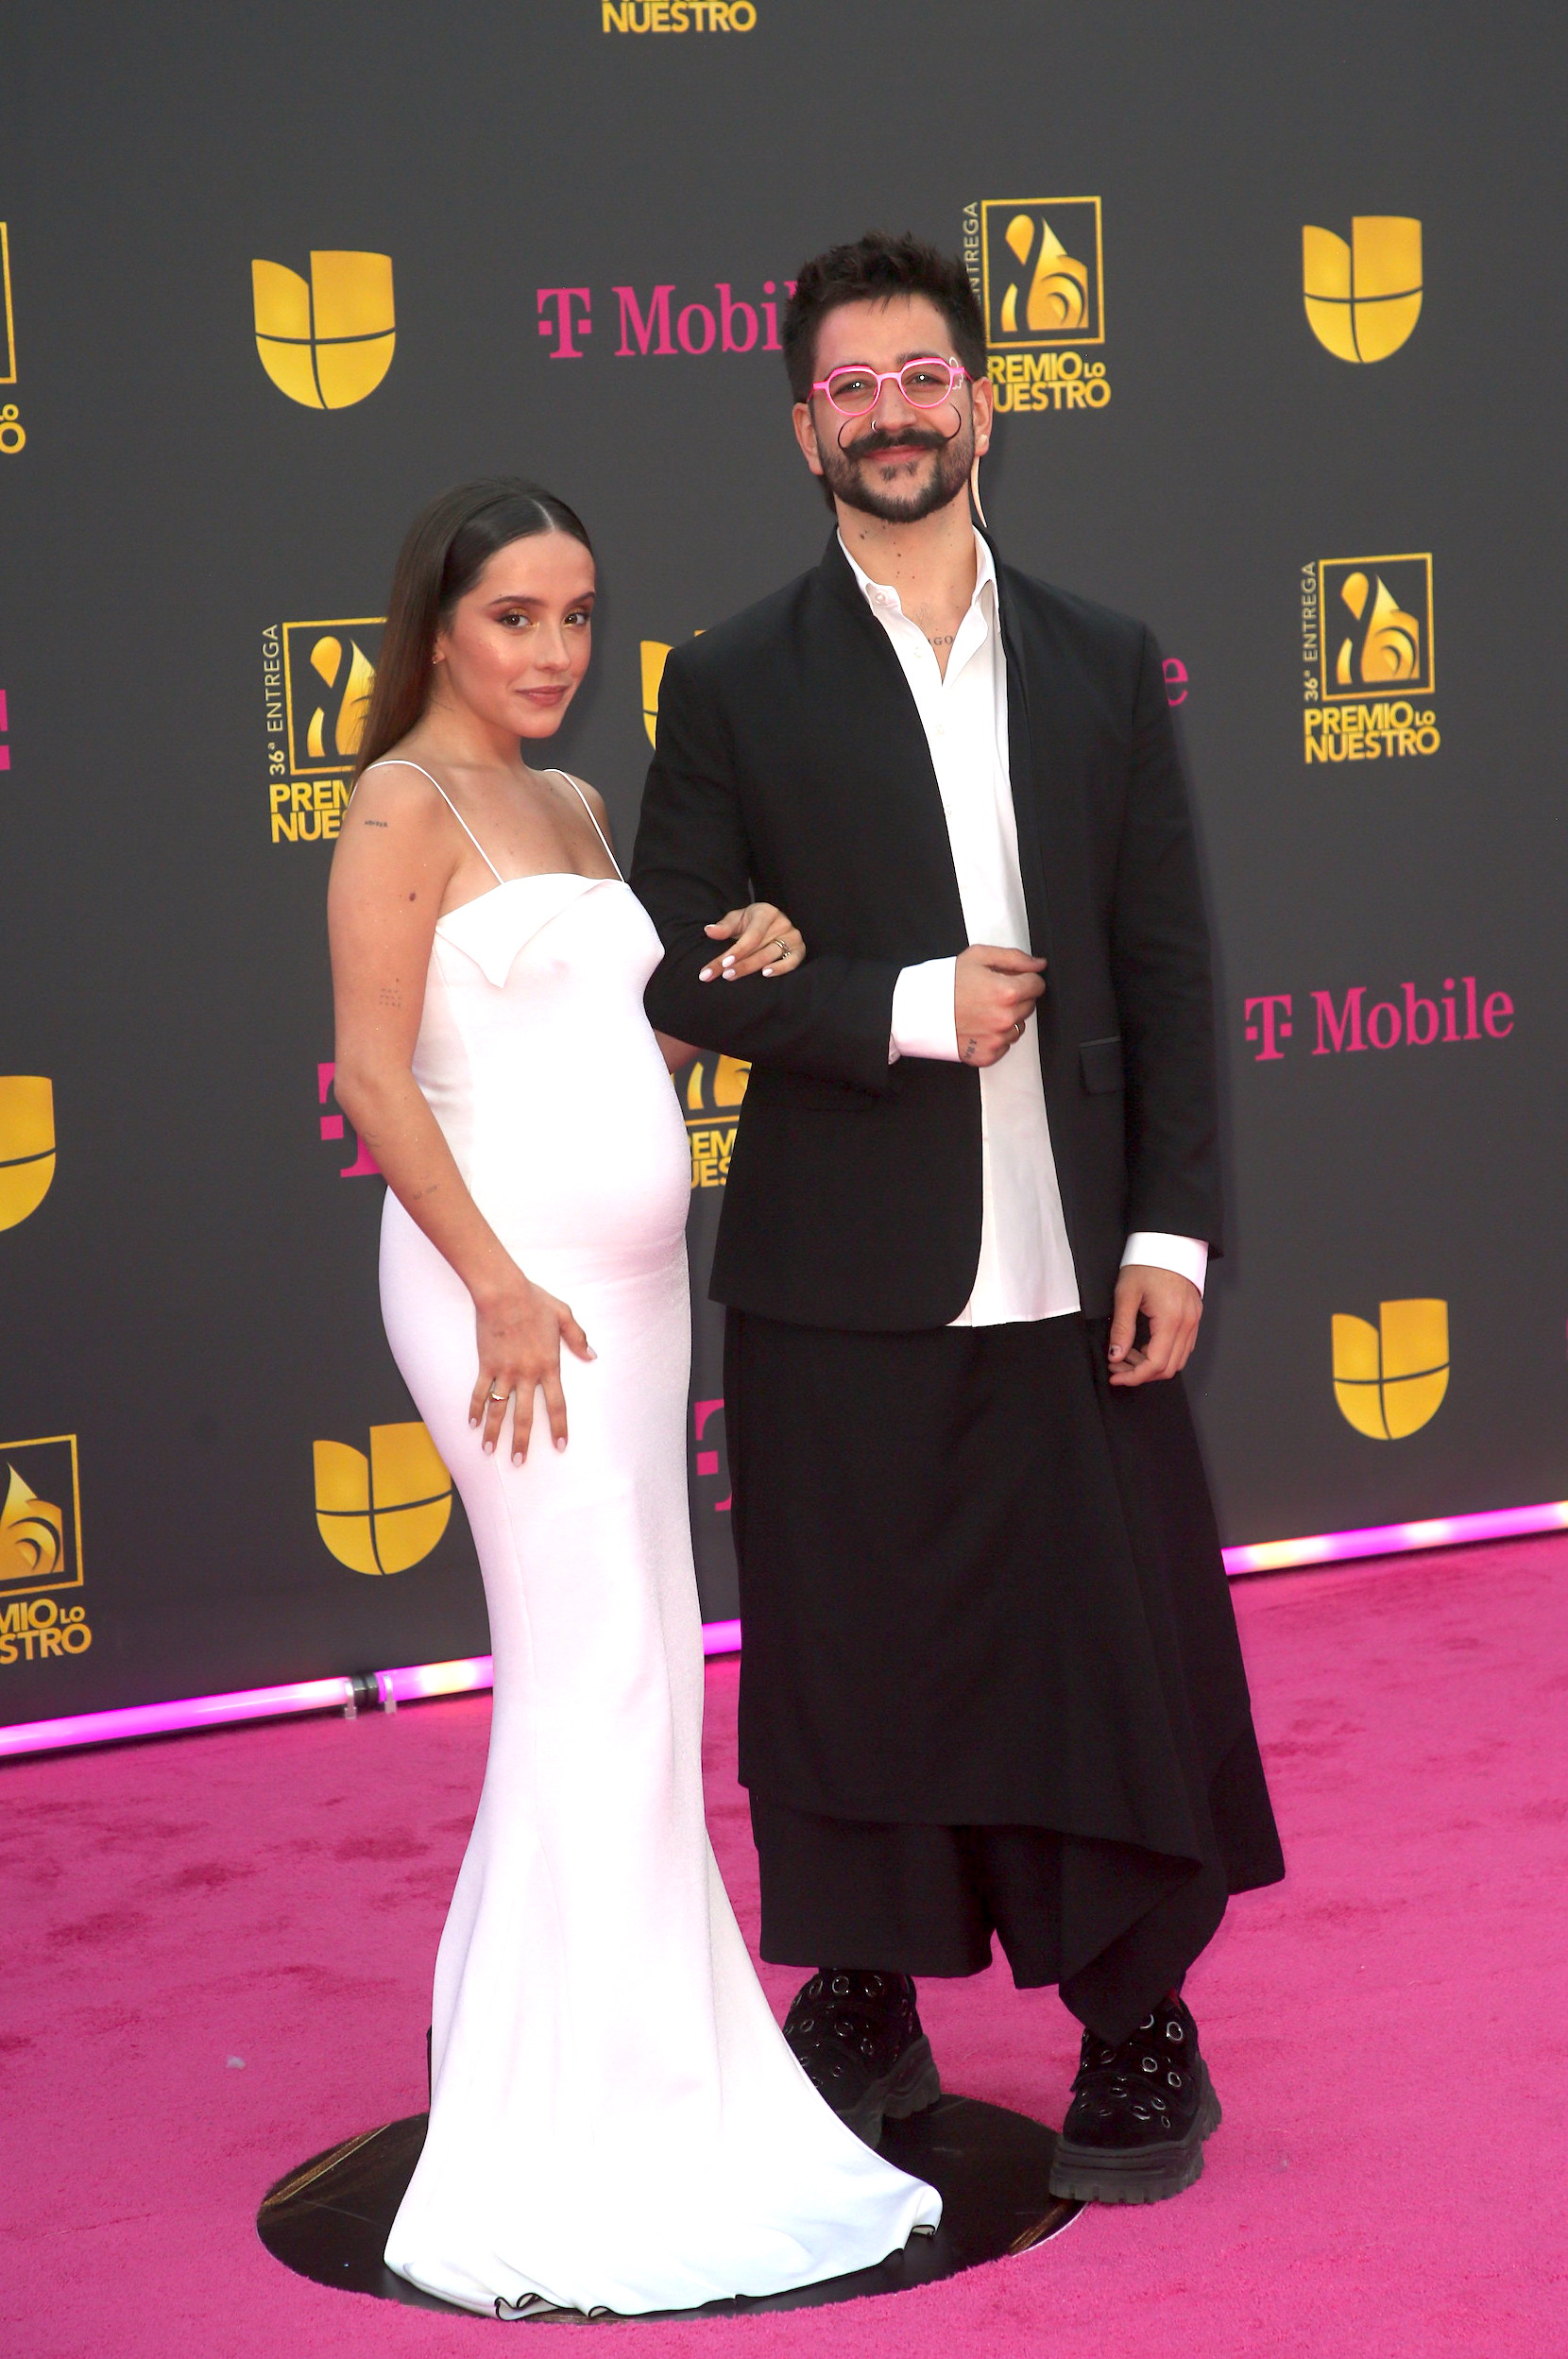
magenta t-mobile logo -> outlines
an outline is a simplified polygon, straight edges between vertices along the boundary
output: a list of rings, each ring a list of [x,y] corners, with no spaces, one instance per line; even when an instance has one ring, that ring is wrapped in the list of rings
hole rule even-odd
[[[1506,1040],[1516,1022],[1516,1004],[1508,991],[1481,992],[1475,976],[1446,977],[1425,996],[1413,982],[1403,982],[1384,1000],[1373,999],[1370,985],[1348,986],[1338,995],[1330,989],[1309,993],[1312,1014],[1306,1020],[1309,1032],[1315,1025],[1314,1056]],[[1253,1062],[1284,1061],[1287,1043],[1296,1037],[1296,994],[1280,993],[1246,998],[1243,1010],[1243,1038],[1253,1046]]]
[[[339,1169],[339,1177],[344,1179],[379,1174],[380,1167],[367,1145],[356,1137],[356,1160]],[[319,1118],[319,1136],[323,1142],[344,1141],[348,1129],[345,1115],[335,1110],[322,1113]],[[336,1062],[318,1063],[318,1104],[325,1107],[332,1088]]]
[[[678,302],[676,282],[656,283],[644,297],[632,285],[615,285],[610,290],[618,305],[618,333],[614,357],[669,357],[780,351],[779,312],[794,290],[794,281],[767,279],[749,299],[736,295],[732,282],[709,282],[716,301]],[[556,286],[537,289],[537,331],[553,344],[551,359],[573,360],[586,357],[578,339],[593,335],[593,290],[587,286]]]
[[[723,1462],[721,1450],[701,1447],[710,1421],[716,1414],[722,1416],[724,1409],[723,1398],[697,1401],[693,1405],[694,1438],[696,1444],[694,1470],[698,1480],[714,1480],[721,1478]],[[729,1512],[733,1496],[726,1490],[726,1496],[710,1502],[712,1513]],[[727,1483],[727,1472],[723,1478]]]

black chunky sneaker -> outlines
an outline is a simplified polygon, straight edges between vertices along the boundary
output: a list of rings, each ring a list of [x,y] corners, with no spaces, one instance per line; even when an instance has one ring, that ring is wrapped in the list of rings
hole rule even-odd
[[[914,1983],[906,1975],[824,1967],[800,1990],[792,2005],[784,2027],[786,2041],[821,2096],[866,2144],[878,2146],[885,2118],[902,2119],[933,2104],[942,2094],[939,2075],[916,2010]]]
[[[1202,2142],[1221,2121],[1220,2109],[1199,2048],[1196,2024],[1184,2003],[1171,1995],[1119,2045],[1112,2047],[1085,2029],[1072,2100],[1057,2146],[1048,2187],[1053,2197],[1088,2202],[1133,2204],[1159,2201],[1185,2190],[1202,2173]]]

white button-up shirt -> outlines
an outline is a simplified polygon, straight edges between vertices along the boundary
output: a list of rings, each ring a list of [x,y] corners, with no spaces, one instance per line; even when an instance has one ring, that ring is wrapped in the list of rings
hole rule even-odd
[[[978,533],[975,596],[957,629],[945,675],[924,632],[905,614],[896,590],[874,582],[844,547],[855,578],[898,657],[926,734],[943,804],[969,943],[1027,949],[1029,936],[1010,777],[1006,670],[998,620],[999,587],[989,544]],[[954,1325],[990,1325],[1075,1314],[1081,1306],[1062,1205],[1038,1056],[1028,1034],[1018,1048],[980,1072],[982,1162],[982,1233],[974,1290]],[[903,969],[894,994],[892,1053],[959,1061],[954,1003],[954,959],[946,957]],[[1207,1242],[1144,1231],[1129,1237],[1122,1259],[1177,1270],[1202,1288],[1206,1269]]]

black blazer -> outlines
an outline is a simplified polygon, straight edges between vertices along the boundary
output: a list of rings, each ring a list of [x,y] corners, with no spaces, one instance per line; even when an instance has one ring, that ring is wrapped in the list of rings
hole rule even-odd
[[[714,1256],[715,1299],[791,1323],[865,1330],[930,1329],[951,1322],[973,1291],[982,1221],[979,1072],[959,1063],[888,1058],[894,984],[903,966],[961,952],[968,944],[942,804],[923,728],[895,650],[859,589],[835,535],[820,566],[668,657],[631,878],[666,947],[645,1004],[659,1030],[752,1062]],[[1012,785],[1031,949],[1048,960],[1038,1017],[1015,1054],[1039,1053],[1057,1171],[1084,1314],[1106,1316],[1128,1232],[1150,1228],[1220,1243],[1212,1000],[1207,940],[1185,789],[1156,645],[1144,626],[997,565],[1007,665]],[[802,928],[809,957],[793,975],[699,984],[696,972],[715,952],[704,923],[755,897],[775,901]]]

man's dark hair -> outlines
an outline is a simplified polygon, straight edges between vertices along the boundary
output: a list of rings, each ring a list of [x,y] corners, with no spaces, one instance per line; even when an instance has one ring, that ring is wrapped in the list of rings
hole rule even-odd
[[[809,402],[816,372],[815,356],[818,328],[828,313],[849,302],[921,295],[935,304],[946,319],[954,352],[974,378],[986,375],[987,354],[983,319],[963,260],[948,256],[908,232],[896,238],[883,231],[868,231],[855,243],[837,246],[802,265],[782,326],[783,353],[793,393],[796,402]]]

